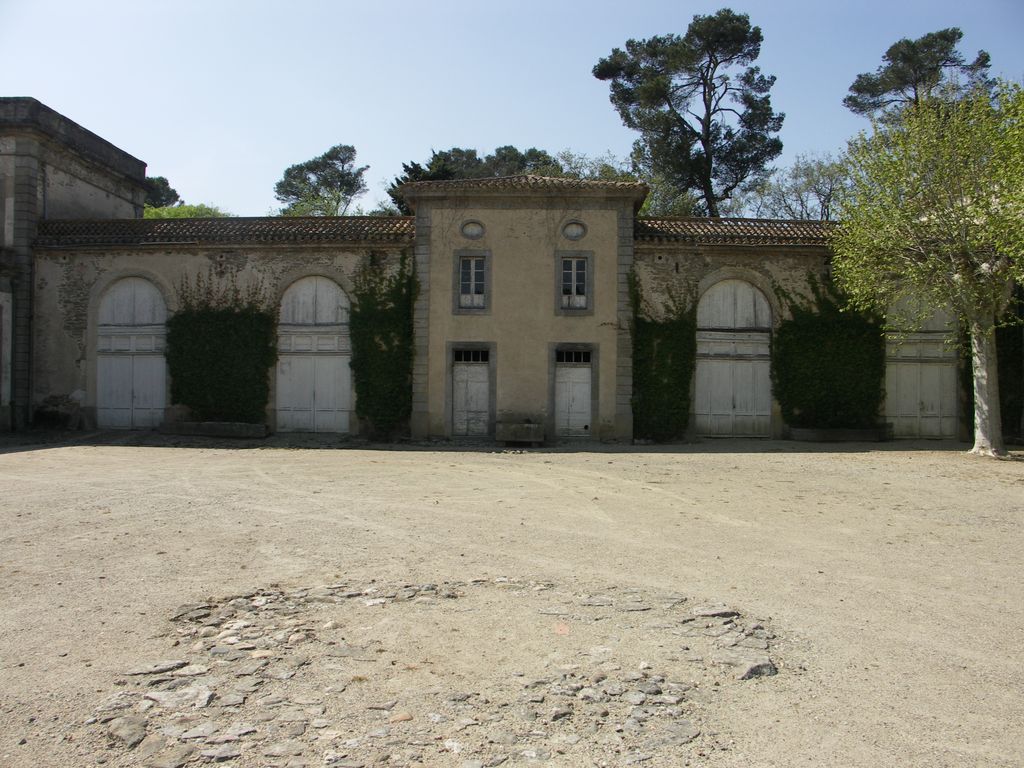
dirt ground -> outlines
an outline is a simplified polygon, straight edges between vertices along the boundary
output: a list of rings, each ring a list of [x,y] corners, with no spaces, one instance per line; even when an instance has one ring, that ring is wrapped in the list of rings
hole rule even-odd
[[[210,645],[253,637],[246,648],[306,670],[274,676],[233,711],[221,691],[210,706],[217,717],[262,716],[256,703],[307,708],[310,730],[298,733],[279,709],[254,725],[255,736],[217,741],[220,758],[191,753],[195,764],[222,758],[227,765],[505,765],[910,766],[1021,766],[1024,746],[1024,456],[1001,462],[970,457],[963,447],[929,443],[827,446],[767,441],[709,441],[697,445],[509,451],[420,446],[388,449],[310,441],[254,445],[143,436],[98,436],[0,442],[0,766],[146,765],[141,753],[113,738],[98,710],[120,692],[137,709],[158,751],[211,714],[144,709],[146,685],[172,690],[182,678],[146,683],[125,671],[159,660],[179,659],[212,687],[227,676]],[[768,637],[777,675],[744,680],[715,662],[714,639],[721,635]],[[659,684],[658,706],[623,707],[608,682],[629,686]],[[688,722],[694,731],[663,749],[638,739],[661,723]],[[695,607],[724,603],[740,616],[694,624]],[[291,757],[267,755],[270,740],[287,735],[298,743]],[[287,620],[260,618],[266,602],[277,604]],[[200,607],[192,622],[179,617],[183,603]],[[235,597],[236,624],[218,613]],[[296,643],[318,648],[296,662]]]

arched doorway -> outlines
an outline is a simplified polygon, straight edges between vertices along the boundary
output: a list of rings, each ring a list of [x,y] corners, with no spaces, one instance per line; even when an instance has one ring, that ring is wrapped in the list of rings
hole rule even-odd
[[[158,426],[163,420],[166,397],[166,365],[164,355],[166,328],[166,305],[160,291],[147,279],[129,276],[116,282],[104,292],[99,308],[97,350],[97,425],[104,428],[141,429]]]
[[[280,311],[276,392],[276,425],[278,431],[321,432],[349,433],[353,401],[350,366],[349,301],[342,289],[331,279],[320,276],[310,276],[298,280],[288,287],[281,300]]]
[[[697,434],[712,436],[769,436],[771,414],[770,347],[771,312],[767,299],[759,289],[744,280],[728,279],[714,284],[700,298],[697,311],[697,353],[694,400],[694,427]]]

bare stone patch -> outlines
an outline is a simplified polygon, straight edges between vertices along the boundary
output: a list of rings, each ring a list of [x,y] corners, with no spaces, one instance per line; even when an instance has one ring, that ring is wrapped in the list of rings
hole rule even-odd
[[[122,690],[98,703],[94,722],[106,728],[111,752],[132,751],[149,766],[180,766],[190,761],[249,764],[269,767],[446,764],[491,766],[554,761],[593,765],[679,765],[698,756],[715,740],[715,724],[705,722],[707,695],[779,671],[770,654],[775,635],[763,622],[746,620],[736,609],[721,605],[690,606],[686,596],[606,588],[586,594],[560,590],[555,584],[500,578],[430,584],[335,584],[291,590],[273,588],[182,607],[174,613],[168,638],[174,660],[135,663]]]

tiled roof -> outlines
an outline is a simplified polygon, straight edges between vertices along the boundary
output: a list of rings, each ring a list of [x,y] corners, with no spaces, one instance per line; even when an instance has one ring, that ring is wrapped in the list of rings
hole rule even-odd
[[[795,245],[826,245],[830,223],[814,221],[728,218],[636,218],[634,230],[634,239],[643,242],[662,243],[687,242],[709,244]]]
[[[561,192],[584,191],[617,191],[632,192],[639,196],[645,196],[649,188],[641,182],[623,181],[589,180],[560,177],[550,177],[526,174],[510,176],[472,179],[435,180],[408,182],[399,187],[402,193],[426,191],[540,191]]]
[[[414,230],[413,217],[354,217],[250,217],[165,219],[57,220],[40,221],[35,246],[73,246],[134,245],[184,243],[284,243],[363,242],[402,243],[412,241]]]

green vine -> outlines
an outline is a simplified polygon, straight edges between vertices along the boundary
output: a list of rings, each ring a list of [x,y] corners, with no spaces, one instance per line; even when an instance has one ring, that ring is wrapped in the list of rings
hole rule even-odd
[[[269,371],[276,361],[277,318],[270,308],[262,282],[251,283],[246,289],[240,289],[233,274],[226,278],[217,277],[212,270],[205,280],[201,274],[193,281],[184,278],[178,292],[180,309],[167,321],[166,359],[171,378],[171,403],[186,405],[197,420],[264,423],[269,396]]]
[[[855,311],[848,307],[846,299],[830,281],[823,284],[812,273],[808,278],[813,298],[800,297],[799,301],[777,288],[780,299],[789,305],[791,317],[780,323],[772,341],[771,376],[774,396],[780,405],[784,420],[792,427],[809,428],[869,428],[877,426],[884,396],[885,342],[881,319],[876,316]]]
[[[389,273],[383,268],[380,258],[375,254],[361,267],[354,280],[354,299],[350,319],[352,350],[351,366],[356,394],[356,414],[362,420],[363,432],[372,439],[391,440],[407,427],[412,405],[413,309],[417,293],[416,279],[410,258],[403,252],[397,272]]]
[[[682,438],[688,425],[690,405],[690,389],[696,361],[696,321],[695,304],[672,296],[663,320],[652,320],[643,311],[643,299],[635,272],[629,275],[629,287],[632,312],[633,360],[633,391],[632,404],[634,437],[662,442]]]

